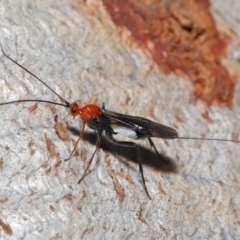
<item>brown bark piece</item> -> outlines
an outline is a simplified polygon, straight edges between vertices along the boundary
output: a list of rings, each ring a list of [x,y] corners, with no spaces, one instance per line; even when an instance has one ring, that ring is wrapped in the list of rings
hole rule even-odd
[[[129,31],[134,41],[142,48],[148,51],[152,58],[165,73],[169,73],[174,72],[179,75],[188,76],[195,88],[195,97],[204,100],[208,105],[231,106],[235,84],[235,80],[221,64],[221,59],[226,56],[226,49],[229,38],[218,32],[214,20],[209,11],[210,4],[208,0],[194,1],[196,0],[179,0],[167,2],[154,0],[150,1],[136,0],[120,1],[102,0],[113,21],[116,25]]]

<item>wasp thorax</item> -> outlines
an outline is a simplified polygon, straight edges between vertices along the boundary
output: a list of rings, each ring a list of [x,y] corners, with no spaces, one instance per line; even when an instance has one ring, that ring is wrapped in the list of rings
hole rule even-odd
[[[102,113],[101,109],[97,106],[93,104],[88,104],[84,106],[79,109],[79,113],[80,117],[81,118],[83,122],[87,122],[100,116]]]

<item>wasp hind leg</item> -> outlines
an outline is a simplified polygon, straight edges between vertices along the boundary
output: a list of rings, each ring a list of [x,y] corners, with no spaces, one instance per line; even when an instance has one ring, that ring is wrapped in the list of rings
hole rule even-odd
[[[127,147],[131,147],[136,149],[137,153],[138,162],[139,166],[139,169],[141,176],[144,188],[145,191],[149,199],[151,200],[151,198],[146,186],[145,181],[143,170],[142,163],[142,158],[140,152],[139,146],[135,143],[134,142],[122,141],[117,141],[113,138],[112,133],[113,135],[113,130],[111,129],[105,131],[107,137],[112,141],[117,144],[121,146]]]
[[[155,145],[150,137],[148,137],[148,142],[149,140],[150,145],[155,151],[157,155],[158,155],[160,159],[164,161],[165,163],[169,163],[169,161],[165,159],[165,158],[161,156],[159,152],[157,150],[155,146]]]

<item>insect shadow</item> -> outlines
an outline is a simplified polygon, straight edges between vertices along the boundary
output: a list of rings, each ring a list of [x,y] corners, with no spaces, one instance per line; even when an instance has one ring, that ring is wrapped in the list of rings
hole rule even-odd
[[[152,168],[157,171],[171,173],[177,173],[177,167],[173,159],[169,157],[162,153],[157,154],[153,149],[149,148],[139,145],[140,154],[141,154],[143,161],[142,159],[143,164],[148,166]],[[115,143],[114,143],[104,136],[101,140],[100,144],[100,148],[104,151],[106,151],[116,156],[120,156],[120,161],[123,158],[123,163],[128,165],[126,161],[124,161],[124,159],[135,163],[138,164],[137,153],[135,148],[127,147],[119,145]],[[95,146],[96,144],[96,134],[92,132],[85,132],[83,139],[84,140]],[[71,127],[67,129],[73,134],[77,136],[79,136],[80,132],[77,128]]]

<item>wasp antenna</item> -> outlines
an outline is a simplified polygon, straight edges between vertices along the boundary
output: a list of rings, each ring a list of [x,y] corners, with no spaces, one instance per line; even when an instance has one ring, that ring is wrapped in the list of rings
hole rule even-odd
[[[46,100],[32,99],[25,99],[27,100],[23,99],[25,100],[17,100],[8,102],[0,103],[0,105],[5,105],[14,103],[29,102],[38,102],[47,103],[55,105],[63,106],[68,108],[70,106],[67,104],[63,104],[59,103]]]
[[[63,106],[68,106],[71,104],[62,97],[55,91],[42,80],[34,74],[20,64],[16,61],[14,60],[5,53],[1,44],[0,44],[2,52],[3,52],[4,56],[14,63],[27,72],[36,79],[44,85],[51,91],[56,95],[64,102],[65,102],[66,105]],[[50,103],[54,103],[52,102],[47,102]]]

